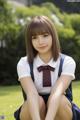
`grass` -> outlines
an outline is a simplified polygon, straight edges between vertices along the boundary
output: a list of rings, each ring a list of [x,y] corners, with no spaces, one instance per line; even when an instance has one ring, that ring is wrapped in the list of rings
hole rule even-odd
[[[77,104],[75,105],[78,105],[80,108],[80,81],[78,82],[73,82],[73,102]]]
[[[20,86],[10,86],[4,87],[0,86],[0,120],[1,120],[1,116],[2,116],[6,117],[3,119],[8,120],[14,120],[13,114],[16,109],[23,103],[23,99],[21,90]],[[73,82],[73,91],[74,101],[80,108],[80,82]]]
[[[21,91],[19,86],[8,86],[6,87],[0,87],[0,117],[1,115],[5,116],[5,120],[14,120],[13,114],[16,109],[22,104],[23,100]]]

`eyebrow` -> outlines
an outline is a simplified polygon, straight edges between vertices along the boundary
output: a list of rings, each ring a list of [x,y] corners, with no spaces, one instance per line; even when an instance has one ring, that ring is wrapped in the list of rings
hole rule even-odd
[[[43,35],[46,34],[51,34],[47,32],[41,32],[43,33],[38,33],[31,36],[34,36]]]

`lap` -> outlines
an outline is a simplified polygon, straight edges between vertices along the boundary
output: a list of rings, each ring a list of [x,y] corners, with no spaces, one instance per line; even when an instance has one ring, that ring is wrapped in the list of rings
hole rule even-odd
[[[80,120],[80,109],[67,98],[64,95],[63,100],[65,98],[65,100],[72,111],[73,114],[73,119],[72,120]],[[22,106],[20,106],[20,108],[14,113],[14,116],[16,120],[20,120],[20,113],[21,113]],[[47,97],[45,96],[43,99],[45,99],[47,103],[48,96]],[[46,98],[46,99],[45,98]]]
[[[25,120],[27,118],[29,120],[31,120],[30,114],[28,106],[28,104],[27,100],[22,104],[24,105],[20,106],[20,108],[15,111],[14,116],[16,119],[16,120],[20,120],[20,118],[23,118]],[[39,97],[39,101],[40,111],[44,111],[45,109],[45,104],[44,100],[40,95]],[[27,113],[27,114],[26,115],[26,113]]]
[[[60,100],[62,101],[61,104],[63,105],[61,105],[63,109],[63,113],[64,112],[67,114],[65,115],[69,117],[70,113],[73,114],[70,116],[73,116],[69,118],[72,120],[80,120],[80,108],[70,100],[65,96],[62,96],[64,97]],[[61,110],[61,115],[62,113],[62,109],[59,109],[59,113]],[[57,116],[56,119],[57,120],[59,120]],[[66,111],[67,110],[69,111]],[[62,119],[61,118],[61,120],[62,120]],[[68,118],[68,120],[69,120],[69,119]]]
[[[65,120],[66,117],[66,120],[72,120],[73,113],[72,112],[72,105],[70,101],[69,101],[65,95],[62,95],[61,98],[58,110],[56,115],[55,120]]]

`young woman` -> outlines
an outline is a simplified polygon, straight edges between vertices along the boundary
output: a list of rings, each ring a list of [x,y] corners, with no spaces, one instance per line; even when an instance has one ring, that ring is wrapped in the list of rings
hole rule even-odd
[[[71,82],[75,77],[74,72],[75,74],[75,66],[76,68],[75,62],[72,57],[68,56],[65,56],[65,57],[61,74],[59,78],[58,75],[59,67],[61,55],[59,42],[58,40],[58,36],[54,25],[50,20],[50,19],[45,16],[37,16],[33,18],[27,27],[25,33],[26,42],[27,50],[27,56],[21,58],[19,62],[18,61],[17,70],[18,74],[20,83],[27,97],[23,104],[18,111],[18,116],[17,120],[71,120],[75,118],[73,118],[72,105],[70,99],[66,97],[66,90],[69,86]],[[31,76],[29,63],[33,63],[33,66],[34,82]],[[44,73],[46,73],[46,79],[49,83],[48,84],[44,84],[45,80],[44,75],[45,77]],[[49,76],[47,76],[47,75],[51,75]]]

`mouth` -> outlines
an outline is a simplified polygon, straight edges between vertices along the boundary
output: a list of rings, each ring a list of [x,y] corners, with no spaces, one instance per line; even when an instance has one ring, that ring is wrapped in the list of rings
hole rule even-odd
[[[47,47],[47,45],[43,46],[39,46],[38,48],[42,49]]]

